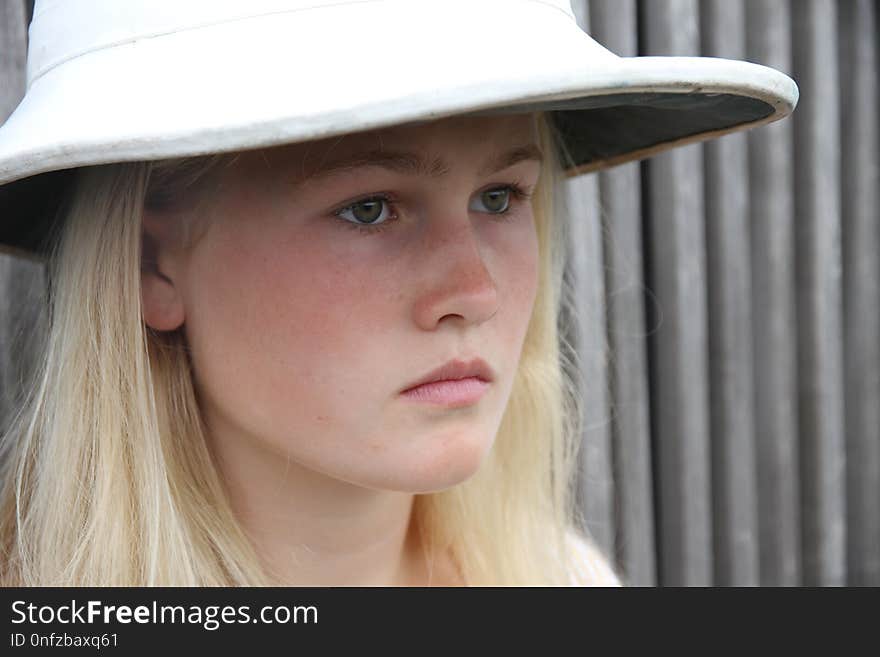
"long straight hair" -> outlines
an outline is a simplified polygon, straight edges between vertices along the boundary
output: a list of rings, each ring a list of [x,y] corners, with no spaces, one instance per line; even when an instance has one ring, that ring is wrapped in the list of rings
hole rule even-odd
[[[59,240],[49,260],[48,327],[28,396],[4,436],[0,496],[0,583],[6,585],[195,586],[272,584],[235,514],[212,453],[194,389],[193,375],[183,331],[157,333],[143,323],[140,282],[147,245],[142,242],[141,222],[145,203],[184,194],[231,156],[211,156],[171,161],[112,164],[81,169],[66,211]],[[539,248],[539,286],[511,395],[494,446],[474,477],[447,490],[416,496],[413,513],[428,555],[451,554],[468,585],[553,585],[614,583],[614,574],[603,556],[577,533],[574,487],[582,405],[572,375],[578,365],[564,356],[558,324],[561,309],[572,301],[563,284],[565,225],[555,214],[562,181],[555,137],[545,116],[538,115],[540,139],[546,158],[533,200]]]

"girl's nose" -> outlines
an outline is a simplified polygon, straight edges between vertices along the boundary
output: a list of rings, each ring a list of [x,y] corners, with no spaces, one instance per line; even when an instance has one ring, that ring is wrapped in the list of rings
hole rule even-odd
[[[483,253],[488,250],[487,244],[481,244],[479,233],[475,228],[469,214],[465,209],[460,216],[452,217],[447,215],[444,220],[427,222],[415,265],[420,286],[414,309],[416,324],[424,330],[434,330],[444,322],[465,325],[479,325],[492,317],[498,312],[499,298],[497,286]]]

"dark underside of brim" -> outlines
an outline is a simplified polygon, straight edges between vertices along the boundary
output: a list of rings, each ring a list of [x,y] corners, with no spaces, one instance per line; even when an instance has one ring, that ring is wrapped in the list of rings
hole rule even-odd
[[[604,106],[583,108],[583,102],[573,101],[569,107],[560,107],[554,111],[554,121],[567,152],[567,168],[584,169],[592,163],[618,161],[629,153],[647,151],[665,144],[756,122],[768,117],[774,113],[773,105],[758,99],[730,94],[682,93],[653,93],[649,94],[624,94],[598,97],[590,100],[603,102]]]
[[[52,247],[60,227],[57,219],[63,212],[63,207],[69,195],[77,169],[71,169],[41,174],[10,183],[0,188],[0,252],[5,250],[21,255],[44,258]]]
[[[773,106],[762,100],[730,94],[706,93],[658,93],[654,92],[605,95],[573,100],[516,107],[519,112],[533,109],[550,110],[566,151],[564,159],[570,169],[588,168],[591,163],[622,161],[627,154],[661,149],[663,145],[760,121],[773,114]],[[42,258],[51,247],[57,227],[55,219],[60,214],[75,175],[76,169],[39,174],[0,187],[0,248]]]

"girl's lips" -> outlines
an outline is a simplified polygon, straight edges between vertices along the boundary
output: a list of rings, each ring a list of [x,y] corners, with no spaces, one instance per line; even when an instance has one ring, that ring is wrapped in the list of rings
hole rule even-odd
[[[495,375],[490,366],[482,358],[474,358],[470,360],[454,359],[428,373],[419,379],[408,384],[404,392],[425,384],[444,381],[459,380],[473,377],[489,383],[494,379]]]
[[[490,383],[476,377],[468,377],[460,379],[436,381],[417,386],[404,391],[400,395],[412,401],[426,403],[448,407],[460,407],[474,404],[484,395]]]

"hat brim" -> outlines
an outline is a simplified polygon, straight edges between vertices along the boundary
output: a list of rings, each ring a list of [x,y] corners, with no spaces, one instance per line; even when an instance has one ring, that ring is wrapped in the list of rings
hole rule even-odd
[[[672,147],[782,118],[792,111],[799,95],[793,80],[775,70],[750,63],[710,58],[666,57],[619,58],[592,41],[565,12],[537,3],[521,2],[500,13],[495,3],[471,3],[466,22],[454,12],[432,14],[427,24],[420,3],[367,3],[330,6],[314,11],[268,15],[161,34],[83,53],[49,67],[33,80],[23,101],[0,131],[0,244],[40,252],[52,201],[43,190],[57,185],[64,174],[37,175],[104,163],[161,159],[266,147],[472,112],[551,111],[566,144],[572,171],[589,171],[647,156]],[[322,35],[335,34],[332,44]]]

